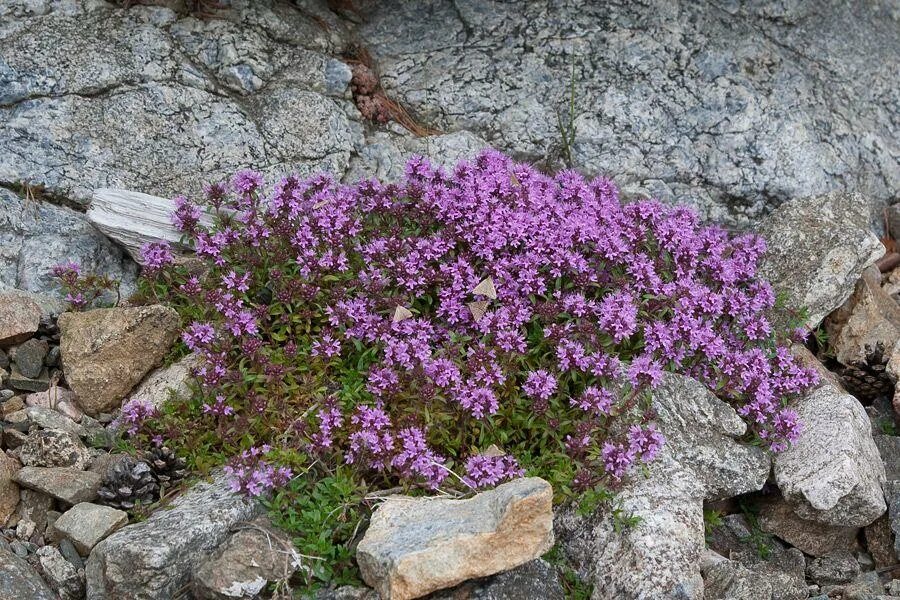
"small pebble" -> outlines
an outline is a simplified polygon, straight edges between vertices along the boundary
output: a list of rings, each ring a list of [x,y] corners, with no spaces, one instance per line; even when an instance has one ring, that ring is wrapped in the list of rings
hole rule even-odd
[[[0,392],[0,401],[4,401],[8,400],[14,396],[15,394],[14,390],[8,389],[2,389]]]
[[[18,556],[23,558],[27,558],[28,554],[28,550],[26,546],[22,542],[18,541],[13,541],[10,545],[11,550]]]
[[[60,346],[52,346],[47,355],[45,362],[46,366],[50,367],[54,367],[58,366],[60,357]]]
[[[72,542],[65,538],[62,538],[59,543],[59,549],[61,554],[67,560],[77,569],[84,569],[84,563],[81,557],[72,543]]]

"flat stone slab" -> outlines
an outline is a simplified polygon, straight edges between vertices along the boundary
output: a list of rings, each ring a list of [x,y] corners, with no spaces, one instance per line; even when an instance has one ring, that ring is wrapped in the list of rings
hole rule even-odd
[[[55,535],[69,539],[83,556],[87,556],[97,543],[128,522],[128,516],[126,512],[109,507],[86,502],[82,502],[74,506],[59,517],[53,525],[53,531]]]
[[[97,473],[62,467],[56,468],[24,467],[16,473],[13,480],[21,485],[45,493],[72,505],[82,502],[88,502],[95,499],[103,478]]]
[[[394,497],[381,504],[373,515],[368,529],[357,549],[357,559],[364,581],[378,591],[384,599],[402,600],[420,597],[437,590],[451,587],[469,579],[484,577],[514,568],[541,556],[553,545],[552,487],[540,478],[524,478],[509,482],[465,500]]]

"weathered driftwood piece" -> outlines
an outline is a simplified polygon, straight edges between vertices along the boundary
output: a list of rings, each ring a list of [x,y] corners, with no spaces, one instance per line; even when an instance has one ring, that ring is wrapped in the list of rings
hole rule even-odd
[[[140,249],[143,244],[150,242],[168,241],[178,248],[187,249],[179,244],[182,234],[172,225],[171,216],[175,209],[174,200],[132,191],[108,188],[101,188],[94,191],[92,200],[87,215],[88,220],[104,234],[124,248],[136,262],[141,263]],[[201,222],[209,224],[209,216],[203,215]]]

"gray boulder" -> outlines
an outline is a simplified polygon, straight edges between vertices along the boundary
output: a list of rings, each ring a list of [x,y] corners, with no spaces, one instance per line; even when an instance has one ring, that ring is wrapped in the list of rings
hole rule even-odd
[[[291,539],[275,529],[262,517],[249,523],[238,525],[235,531],[213,556],[198,566],[192,577],[192,590],[196,600],[228,600],[234,598],[255,597],[272,582],[287,582],[304,560],[296,552]]]
[[[168,509],[156,512],[147,520],[122,528],[98,544],[91,553],[86,565],[87,595],[88,600],[103,600],[110,598],[125,600],[162,600],[171,598],[189,583],[192,571],[204,561],[228,537],[229,531],[235,524],[252,519],[259,511],[259,504],[232,493],[227,482],[221,476],[210,483],[200,483],[174,501]]]
[[[562,547],[584,580],[593,583],[596,598],[617,597],[673,597],[699,599],[703,597],[703,583],[699,568],[699,559],[704,547],[703,500],[727,497],[760,489],[766,481],[770,467],[770,457],[760,449],[741,444],[736,439],[745,433],[747,427],[734,410],[714,396],[699,381],[668,373],[652,397],[659,427],[666,437],[666,443],[656,461],[650,465],[649,476],[633,475],[617,498],[620,513],[641,518],[636,526],[621,530],[612,511],[602,510],[589,517],[581,517],[572,509],[559,510],[555,524]]]
[[[24,467],[15,474],[13,479],[20,485],[49,495],[69,504],[76,504],[80,502],[89,502],[95,498],[103,477],[96,473],[70,468],[61,467],[57,468]]]
[[[871,229],[869,207],[860,194],[831,193],[823,196],[809,197],[788,202],[776,210],[762,222],[758,232],[767,240],[768,250],[759,266],[759,275],[770,282],[776,291],[786,295],[786,306],[793,310],[805,309],[808,313],[806,325],[813,328],[849,298],[862,272],[884,254],[884,247]]]
[[[849,527],[862,527],[871,523],[885,512],[886,506],[882,487],[885,482],[885,469],[872,436],[871,425],[863,408],[856,399],[825,382],[798,400],[795,405],[804,428],[797,442],[787,450],[775,456],[774,471],[776,481],[786,500],[794,505],[796,514],[803,518],[831,525]]]

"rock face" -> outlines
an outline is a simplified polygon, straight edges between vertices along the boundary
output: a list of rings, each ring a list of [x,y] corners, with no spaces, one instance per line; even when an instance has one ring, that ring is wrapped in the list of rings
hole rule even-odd
[[[900,56],[894,17],[889,6],[847,4],[834,0],[823,3],[718,3],[714,6],[681,0],[648,11],[638,4],[576,1],[562,7],[543,4],[485,4],[477,0],[412,3],[369,0],[361,4],[365,20],[359,35],[377,62],[383,86],[429,126],[445,130],[467,129],[483,136],[492,146],[533,159],[562,154],[557,114],[568,124],[571,93],[575,92],[573,164],[587,171],[613,174],[627,189],[698,204],[712,220],[742,223],[787,199],[837,190],[862,190],[881,202],[892,197],[900,184],[900,152],[894,132],[898,94],[890,68]]]
[[[380,505],[373,515],[368,529],[357,549],[357,560],[364,580],[378,591],[385,600],[402,600],[416,598],[439,589],[451,587],[468,579],[483,577],[516,567],[542,555],[553,546],[552,488],[543,479],[526,478],[509,482],[465,500],[392,498]]]
[[[94,415],[117,408],[127,393],[155,366],[159,364],[178,335],[179,315],[171,308],[156,305],[146,307],[101,309],[80,313],[65,313],[58,318],[62,335],[60,344],[62,360],[67,381],[77,395],[80,407],[89,414]]]
[[[69,504],[76,504],[82,502],[89,502],[94,499],[100,486],[102,477],[96,473],[69,468],[52,468],[24,467],[16,473],[14,480],[21,485],[50,495]]]
[[[834,193],[788,202],[773,212],[761,225],[758,232],[767,240],[768,250],[760,264],[759,275],[769,281],[777,291],[787,295],[786,306],[797,310],[805,308],[808,312],[807,326],[813,328],[849,298],[861,273],[884,254],[884,248],[871,229],[869,209],[865,199],[858,194]]]
[[[128,515],[123,511],[100,505],[83,502],[76,505],[61,515],[54,523],[53,530],[57,537],[64,537],[70,540],[79,552],[83,555],[88,555],[94,546],[117,529],[128,523]]]
[[[877,448],[872,438],[871,425],[865,411],[855,398],[834,388],[826,383],[801,398],[795,406],[804,428],[799,440],[787,450],[776,456],[774,472],[776,481],[786,500],[795,505],[795,512],[803,518],[831,525],[857,527],[868,525],[884,513],[886,508],[882,487],[885,481],[885,470]]]
[[[5,50],[0,86],[0,181],[40,184],[52,195],[87,204],[95,188],[116,187],[167,196],[199,193],[203,183],[229,176],[235,169],[253,167],[274,175],[287,170],[343,172],[362,132],[347,115],[355,111],[343,97],[348,91],[350,69],[329,55],[339,54],[347,38],[345,28],[333,13],[314,3],[301,10],[279,2],[245,2],[213,19],[180,18],[171,9],[132,5],[128,10],[108,3],[76,2],[66,6],[45,6],[43,10],[14,9],[11,16],[0,18],[0,44]]]
[[[138,399],[147,401],[158,407],[168,400],[171,393],[183,399],[191,395],[189,384],[191,378],[191,369],[200,364],[197,355],[190,354],[171,365],[151,372],[128,396],[125,400]]]
[[[202,564],[193,574],[192,591],[197,600],[228,600],[233,598],[254,597],[267,587],[269,582],[288,580],[301,562],[301,557],[297,555],[291,539],[273,529],[261,518],[250,523],[238,526],[238,530],[223,544],[217,554]]]
[[[562,547],[584,580],[593,583],[596,598],[647,598],[668,597],[698,600],[703,598],[703,582],[699,568],[699,559],[704,547],[703,500],[727,497],[760,489],[765,482],[770,466],[769,457],[758,448],[743,445],[736,441],[746,430],[746,426],[733,409],[715,397],[699,382],[683,376],[666,374],[662,383],[654,392],[653,403],[658,415],[657,422],[667,441],[659,456],[650,467],[650,477],[633,476],[621,492],[618,501],[622,514],[640,517],[637,526],[620,531],[614,515],[606,509],[586,518],[578,516],[574,510],[560,510],[556,520],[557,531]]]
[[[17,556],[6,547],[0,546],[0,600],[59,600],[58,596],[54,593],[28,563],[24,559]]]
[[[125,298],[133,291],[137,267],[119,248],[89,224],[83,215],[73,210],[37,200],[26,200],[4,188],[0,188],[0,289],[16,288],[61,299],[63,295],[58,284],[52,277],[50,271],[54,265],[72,261],[79,263],[84,271],[108,276],[121,282],[121,292]],[[54,313],[62,309],[61,304],[53,307]],[[4,310],[5,301],[0,301],[0,313]],[[0,314],[0,323],[6,324],[7,320]],[[0,180],[12,181],[1,176]]]
[[[258,505],[230,492],[226,480],[218,478],[212,484],[200,483],[173,502],[169,510],[159,511],[145,521],[124,527],[98,544],[91,553],[86,566],[88,600],[103,600],[110,598],[125,600],[162,600],[171,598],[188,583],[192,570],[208,557],[228,536],[229,529],[237,523],[252,519],[259,510]]]
[[[42,313],[41,308],[33,301],[26,296],[15,292],[2,292],[0,296],[0,348],[20,342],[29,337],[37,331]],[[4,280],[0,277],[0,285]]]

